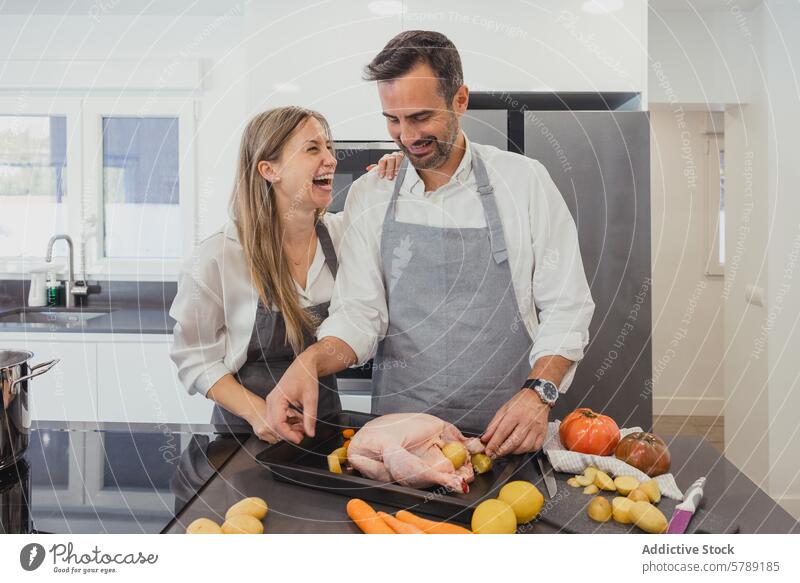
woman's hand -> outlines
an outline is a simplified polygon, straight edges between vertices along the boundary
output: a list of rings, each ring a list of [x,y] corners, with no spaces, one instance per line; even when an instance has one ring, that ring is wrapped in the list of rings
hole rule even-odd
[[[403,152],[397,151],[386,154],[382,156],[377,165],[373,164],[367,167],[367,172],[377,167],[378,169],[378,175],[382,178],[393,180],[396,176],[404,156]]]
[[[265,400],[261,400],[261,404],[246,416],[246,420],[251,426],[255,435],[260,439],[270,444],[278,443],[281,439],[277,433],[272,431],[267,422],[267,405]]]

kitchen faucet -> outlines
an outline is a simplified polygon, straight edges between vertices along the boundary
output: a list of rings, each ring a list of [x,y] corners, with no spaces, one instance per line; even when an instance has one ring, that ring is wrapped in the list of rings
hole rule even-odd
[[[54,243],[60,239],[65,240],[68,246],[68,281],[65,282],[66,307],[71,308],[75,307],[75,295],[80,295],[85,296],[88,292],[85,281],[76,284],[74,274],[74,250],[72,238],[65,234],[56,234],[50,238],[47,248],[47,252],[45,262],[51,262]]]

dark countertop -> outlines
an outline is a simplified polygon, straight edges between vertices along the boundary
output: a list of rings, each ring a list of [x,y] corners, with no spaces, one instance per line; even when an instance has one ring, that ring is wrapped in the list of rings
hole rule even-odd
[[[115,423],[40,423],[34,426],[26,460],[0,474],[0,532],[111,533],[132,533],[183,532],[187,524],[201,515],[218,519],[230,505],[246,496],[259,496],[267,500],[270,510],[265,523],[267,533],[345,533],[358,532],[345,514],[346,497],[305,487],[276,481],[270,471],[257,464],[254,457],[267,446],[255,438],[215,434],[213,425],[158,425]],[[800,525],[769,497],[704,440],[692,436],[669,439],[677,483],[684,490],[698,475],[709,475],[703,506],[740,527],[742,533],[800,533]],[[542,522],[534,522],[524,530],[533,533],[551,533],[559,530]],[[396,509],[374,505],[390,512]]]
[[[220,521],[228,507],[243,497],[258,496],[267,500],[270,510],[264,525],[267,533],[355,533],[360,532],[346,516],[345,507],[347,498],[336,494],[275,480],[270,472],[255,461],[255,456],[267,446],[254,438],[250,438],[228,461],[166,529],[166,533],[182,533],[191,521],[204,516]],[[738,525],[742,533],[800,533],[800,524],[703,439],[695,437],[668,438],[677,484],[684,491],[700,474],[709,476],[702,507],[711,510],[724,521]],[[556,533],[559,529],[538,520],[524,528],[527,533]],[[535,480],[535,471],[531,464],[516,479]],[[375,509],[394,512],[396,508],[374,504]],[[424,509],[412,509],[424,515]]]
[[[145,334],[171,334],[176,321],[170,317],[167,310],[156,308],[98,308],[99,311],[107,312],[107,314],[79,323],[65,323],[52,321],[47,323],[15,322],[0,322],[0,332],[90,333]],[[18,312],[19,308],[0,309],[0,318]],[[35,308],[36,311],[49,312],[64,312],[64,309]],[[90,306],[82,309],[87,312],[92,312],[96,309]]]

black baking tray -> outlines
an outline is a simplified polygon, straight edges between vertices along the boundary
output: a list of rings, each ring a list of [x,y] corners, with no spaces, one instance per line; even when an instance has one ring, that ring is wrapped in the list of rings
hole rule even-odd
[[[255,457],[258,462],[270,468],[276,480],[317,489],[399,508],[412,509],[430,515],[468,524],[474,507],[483,500],[497,495],[497,491],[517,473],[520,468],[530,460],[531,456],[511,456],[494,460],[493,469],[482,475],[476,475],[467,494],[445,492],[441,486],[419,489],[403,486],[396,483],[384,483],[361,476],[357,471],[344,469],[342,475],[330,472],[327,465],[327,455],[343,444],[342,430],[348,428],[357,430],[377,416],[353,411],[343,411],[318,420],[315,437],[304,439],[299,445],[283,442],[270,446]],[[475,433],[463,432],[467,437],[474,437]]]

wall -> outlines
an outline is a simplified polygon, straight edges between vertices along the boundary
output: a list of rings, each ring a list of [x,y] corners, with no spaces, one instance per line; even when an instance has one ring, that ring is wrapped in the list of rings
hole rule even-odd
[[[750,99],[752,81],[751,74],[752,53],[747,42],[741,42],[753,34],[747,25],[747,14],[736,4],[731,3],[728,9],[698,12],[689,9],[677,10],[663,10],[650,6],[648,22],[649,54],[648,96],[650,104],[676,102],[686,105],[695,104],[705,107],[710,104],[743,103]],[[676,6],[686,6],[676,2]]]
[[[706,113],[698,111],[683,111],[657,105],[651,111],[651,185],[653,312],[653,366],[654,414],[689,415],[719,415],[723,407],[723,318],[722,305],[723,277],[705,275],[706,255],[702,249],[707,236],[707,218],[706,189],[708,182],[706,167]]]
[[[669,103],[689,109],[724,108],[726,163],[726,266],[720,297],[723,311],[722,341],[723,391],[726,456],[780,504],[800,519],[800,428],[795,417],[800,405],[796,356],[800,351],[800,335],[797,330],[800,302],[796,280],[800,263],[800,199],[797,195],[800,173],[796,160],[796,139],[800,131],[800,85],[796,68],[800,54],[800,6],[789,0],[768,0],[764,2],[720,3],[717,12],[650,10],[650,103]],[[676,253],[682,242],[675,236],[664,244]],[[654,270],[669,273],[663,258],[655,258]],[[683,261],[676,272],[679,280],[685,276]],[[708,310],[698,316],[707,319]]]
[[[800,173],[796,160],[796,138],[800,130],[800,119],[797,115],[800,95],[796,66],[800,51],[800,41],[795,33],[800,25],[800,11],[795,3],[776,1],[757,7],[747,22],[753,33],[749,44],[755,64],[752,100],[746,107],[729,107],[726,117],[726,142],[736,144],[731,163],[738,170],[731,197],[731,233],[727,247],[732,260],[726,268],[726,284],[729,289],[725,317],[726,451],[731,459],[796,517],[800,517],[800,470],[797,453],[800,449],[800,432],[795,415],[800,405],[796,356],[800,351],[800,336],[796,330],[800,313],[800,292],[795,281],[800,265],[800,202],[797,195]],[[747,288],[754,285],[763,289],[763,307],[747,303]]]

